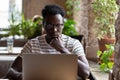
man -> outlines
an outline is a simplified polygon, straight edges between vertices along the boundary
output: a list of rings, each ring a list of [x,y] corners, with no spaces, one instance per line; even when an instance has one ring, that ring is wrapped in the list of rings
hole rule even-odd
[[[25,45],[20,55],[21,56],[18,56],[11,67],[11,68],[8,73],[7,76],[7,78],[14,80],[19,80],[23,77],[21,76],[22,74],[22,57],[21,59],[22,54],[28,53],[26,54],[32,53],[41,54],[39,53],[43,54],[47,53],[45,52],[52,54],[74,54],[78,55],[78,76],[80,76],[83,80],[87,79],[87,78],[89,75],[89,65],[84,53],[84,50],[80,42],[77,40],[63,34],[62,35],[62,31],[64,27],[64,14],[65,14],[64,10],[60,7],[56,5],[47,5],[42,11],[43,23],[43,27],[45,31],[46,34],[37,37],[28,41]]]

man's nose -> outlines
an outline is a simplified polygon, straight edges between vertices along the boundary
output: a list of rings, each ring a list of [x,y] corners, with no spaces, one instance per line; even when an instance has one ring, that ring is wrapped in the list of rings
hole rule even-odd
[[[57,27],[54,26],[54,31],[56,32],[57,31]]]

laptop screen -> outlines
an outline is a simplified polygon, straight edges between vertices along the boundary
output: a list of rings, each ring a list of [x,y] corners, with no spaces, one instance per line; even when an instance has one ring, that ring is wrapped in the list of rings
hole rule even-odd
[[[67,54],[24,54],[23,57],[23,80],[77,80],[77,55]]]

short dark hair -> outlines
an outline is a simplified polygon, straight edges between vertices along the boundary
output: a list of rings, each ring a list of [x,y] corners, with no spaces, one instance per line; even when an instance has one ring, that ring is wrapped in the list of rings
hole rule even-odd
[[[58,5],[47,5],[43,8],[42,13],[43,18],[46,18],[47,15],[50,15],[61,14],[62,17],[64,17],[65,13],[66,12],[62,9],[64,8],[62,8]]]

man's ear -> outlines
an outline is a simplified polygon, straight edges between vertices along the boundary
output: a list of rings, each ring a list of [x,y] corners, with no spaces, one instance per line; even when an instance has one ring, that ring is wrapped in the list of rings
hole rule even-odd
[[[42,27],[42,34],[46,34],[46,29],[45,31],[44,27]]]
[[[43,19],[42,23],[43,25],[42,30],[42,34],[46,34],[45,25],[46,23],[44,19]]]
[[[42,21],[43,27],[46,25],[46,22],[44,18]]]
[[[43,19],[42,24],[44,28],[45,25],[45,21]]]

